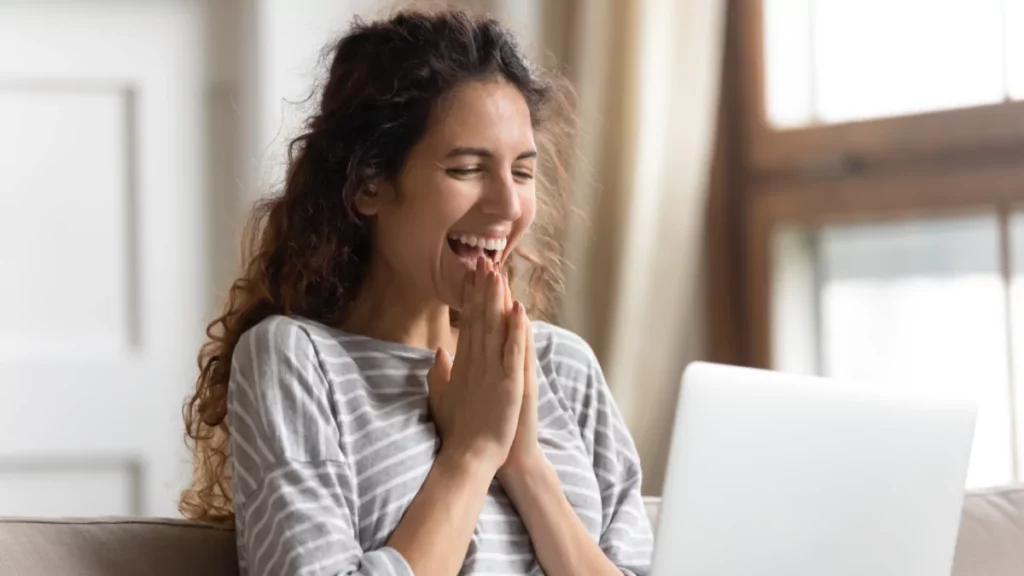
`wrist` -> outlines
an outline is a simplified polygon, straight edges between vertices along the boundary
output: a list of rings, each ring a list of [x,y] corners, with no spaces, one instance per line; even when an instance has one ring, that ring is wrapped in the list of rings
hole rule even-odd
[[[560,482],[553,466],[541,450],[537,450],[534,455],[505,464],[497,472],[496,477],[513,500],[518,500],[522,495],[539,494],[551,487],[555,487],[561,492]]]
[[[521,448],[513,450],[505,460],[497,472],[497,476],[516,476],[531,473],[536,473],[541,470],[550,465],[539,444],[535,444],[525,449]]]
[[[445,448],[443,444],[435,460],[435,465],[448,477],[460,479],[471,485],[479,484],[488,486],[495,475],[497,468],[495,458],[489,457],[485,454],[471,449]]]

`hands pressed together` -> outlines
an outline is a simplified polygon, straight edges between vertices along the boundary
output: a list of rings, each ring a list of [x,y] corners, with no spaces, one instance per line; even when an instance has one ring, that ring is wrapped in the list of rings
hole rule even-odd
[[[543,457],[537,439],[537,397],[536,356],[531,326],[522,303],[512,301],[507,279],[490,261],[480,258],[474,272],[467,274],[459,326],[459,334],[454,364],[446,352],[439,349],[428,375],[429,407],[443,444],[441,449],[470,459],[477,465],[493,468],[498,478],[539,463]]]
[[[542,453],[538,440],[538,387],[533,332],[522,304],[512,301],[507,280],[490,261],[479,260],[475,271],[466,276],[455,362],[440,348],[428,376],[429,408],[442,443],[433,470],[389,542],[404,555],[417,574],[454,574],[460,571],[466,550],[493,478],[498,479],[528,531],[538,563],[548,574],[622,575],[621,571],[609,560],[566,497],[555,469]],[[423,531],[426,525],[443,528]]]

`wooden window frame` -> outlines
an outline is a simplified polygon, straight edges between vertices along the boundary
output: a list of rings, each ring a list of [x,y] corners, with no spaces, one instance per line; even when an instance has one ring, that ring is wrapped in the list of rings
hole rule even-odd
[[[773,232],[781,225],[820,226],[837,222],[897,219],[983,212],[999,214],[1004,280],[1009,283],[1008,220],[1011,210],[1024,205],[1024,101],[873,120],[782,130],[773,129],[768,124],[764,97],[763,0],[736,0],[730,3],[736,34],[731,37],[739,57],[736,66],[738,141],[740,225],[738,242],[743,257],[742,303],[746,325],[742,345],[744,364],[769,368],[772,360],[771,291],[771,251]]]

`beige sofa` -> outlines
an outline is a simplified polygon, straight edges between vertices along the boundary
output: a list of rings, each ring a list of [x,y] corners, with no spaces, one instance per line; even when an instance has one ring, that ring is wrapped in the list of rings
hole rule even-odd
[[[0,575],[21,576],[53,575],[70,576],[179,576],[223,576],[237,573],[233,531],[209,528],[181,521],[161,519],[96,519],[74,520],[0,519]],[[965,500],[953,576],[1021,576],[1024,572],[1024,485],[968,493]],[[657,514],[657,499],[648,499],[648,512],[654,519]]]

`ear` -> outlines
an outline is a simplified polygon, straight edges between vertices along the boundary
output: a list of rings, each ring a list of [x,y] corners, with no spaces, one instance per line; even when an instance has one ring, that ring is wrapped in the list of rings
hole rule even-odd
[[[376,181],[371,181],[364,186],[357,194],[355,200],[355,206],[358,212],[366,216],[373,216],[377,214],[380,208],[381,200],[382,196],[380,188],[380,182]]]

